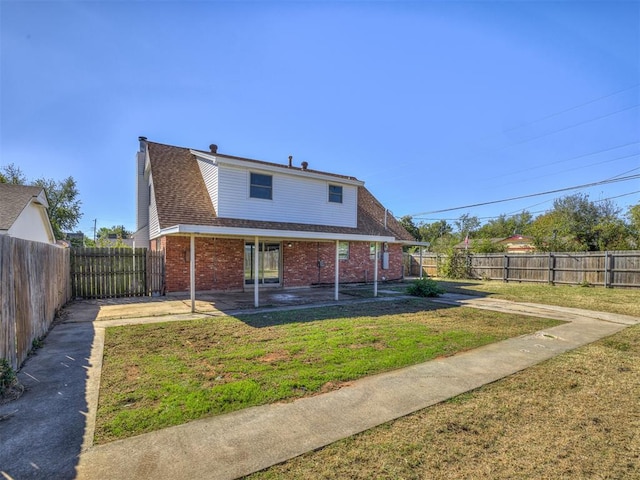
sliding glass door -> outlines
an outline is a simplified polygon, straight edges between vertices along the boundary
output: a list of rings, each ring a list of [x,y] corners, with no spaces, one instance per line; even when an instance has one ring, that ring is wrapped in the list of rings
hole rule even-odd
[[[258,282],[261,284],[280,284],[280,279],[281,262],[280,255],[280,243],[259,242],[258,261]],[[255,244],[247,242],[245,245],[244,268],[245,274],[245,284],[253,284],[255,279]]]

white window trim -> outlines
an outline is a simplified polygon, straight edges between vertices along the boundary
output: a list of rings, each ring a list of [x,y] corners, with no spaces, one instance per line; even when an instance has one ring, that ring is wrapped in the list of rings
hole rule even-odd
[[[270,174],[263,173],[252,171],[248,171],[248,198],[252,199],[261,200],[266,200],[273,201],[274,193],[274,186],[273,188],[274,180],[274,176]],[[251,182],[251,175],[260,175],[266,177],[271,177],[271,193],[270,198],[259,197],[251,195],[251,189],[253,185]],[[266,186],[256,185],[254,186],[258,187],[266,188]]]

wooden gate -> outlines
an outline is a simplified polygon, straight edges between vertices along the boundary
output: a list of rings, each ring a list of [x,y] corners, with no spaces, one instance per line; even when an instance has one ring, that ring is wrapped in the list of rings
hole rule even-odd
[[[105,298],[158,295],[164,294],[164,275],[165,269],[164,252],[151,251],[145,248],[73,248],[71,254],[71,272],[72,292],[73,298]]]

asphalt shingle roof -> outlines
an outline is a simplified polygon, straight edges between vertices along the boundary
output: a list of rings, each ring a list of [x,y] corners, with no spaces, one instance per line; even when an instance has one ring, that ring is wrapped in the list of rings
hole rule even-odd
[[[385,209],[364,186],[358,187],[358,219],[357,228],[294,223],[261,221],[225,218],[218,218],[210,198],[195,157],[188,148],[173,146],[147,141],[153,181],[153,193],[155,197],[160,228],[168,228],[179,224],[194,225],[301,231],[307,232],[386,236],[392,236],[399,240],[413,240],[413,238],[389,212],[385,213]],[[289,166],[221,154],[217,155],[289,169]],[[313,170],[308,172],[320,173],[346,179],[355,180],[355,178]]]
[[[32,198],[37,197],[43,189],[38,186],[28,186],[0,183],[0,230],[8,230],[13,224]]]

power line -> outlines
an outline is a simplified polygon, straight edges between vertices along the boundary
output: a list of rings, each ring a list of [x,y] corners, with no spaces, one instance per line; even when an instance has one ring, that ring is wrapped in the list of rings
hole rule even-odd
[[[506,133],[530,126],[537,123],[550,119],[580,108],[619,94],[629,90],[637,89],[640,85],[639,83],[634,85],[611,93],[586,102],[568,108],[552,114],[547,115],[537,119],[521,125],[504,130],[500,133]],[[483,138],[490,138],[492,135]]]
[[[529,182],[533,180],[544,178],[564,173],[587,168],[619,160],[622,160],[640,155],[640,152],[624,156],[584,165],[579,166],[562,170],[555,171],[544,175],[540,175],[535,177],[529,177],[521,180],[513,181],[500,186],[513,185],[518,183]],[[626,173],[639,169],[634,169],[624,173]],[[624,174],[618,175],[620,176]]]
[[[519,196],[510,198],[479,203],[458,207],[418,213],[409,215],[413,217],[416,216],[433,214],[465,209],[488,205],[507,202],[522,199],[562,192],[565,191],[582,189],[602,185],[636,179],[640,179],[640,174],[637,174],[624,177],[607,179],[597,182],[559,189],[538,193]]]
[[[475,217],[479,220],[488,220],[497,219],[503,216],[507,218],[510,218],[522,213],[526,212],[533,215],[545,212],[549,210],[528,211],[529,208],[549,202],[555,199],[551,199],[520,209],[516,211],[504,214],[482,217]],[[598,203],[640,193],[640,190],[635,191],[610,197],[602,199],[594,200],[594,203]],[[456,221],[460,218],[427,218],[418,216],[416,217],[411,217],[417,220],[437,222],[438,221]]]
[[[614,179],[619,177],[623,175],[625,175],[631,172],[638,170],[640,170],[640,167],[638,167],[633,169],[632,169],[622,173],[610,178],[610,179]]]
[[[606,198],[604,199],[595,200],[593,201],[597,203],[599,202],[603,202],[608,200],[612,200],[618,198],[640,193],[640,190],[632,192],[631,192],[615,196]]]
[[[530,142],[547,136],[556,134],[564,131],[596,121],[621,113],[625,111],[640,107],[640,104],[636,104],[631,106],[591,119],[580,122],[575,124],[560,128],[556,130],[549,132],[530,138],[516,142],[511,143],[498,148],[495,150],[501,150],[517,145]]]
[[[506,133],[526,127],[577,109],[582,107],[633,89],[640,87],[640,83],[636,84],[597,98],[540,118],[516,127],[503,130],[499,133]],[[575,127],[606,118],[625,111],[640,107],[639,103],[634,105],[587,120],[552,131],[535,137],[494,148],[489,151],[498,151],[513,146],[522,144],[564,131]],[[563,160],[556,161],[501,175],[494,177],[490,177],[489,180],[527,171],[562,162],[573,160],[592,155],[640,143],[635,141],[594,152],[583,154]],[[474,141],[476,143],[485,139],[493,137],[498,134],[492,134]],[[411,163],[407,162],[402,165],[407,165]],[[471,143],[470,140],[464,143]]]
[[[634,145],[640,144],[640,141],[635,141],[624,144],[588,153],[583,154],[565,159],[555,161],[546,163],[516,171],[511,172],[496,176],[488,178],[487,180],[491,180],[505,177],[506,176],[512,175],[529,171],[570,161],[610,151],[629,146]]]

